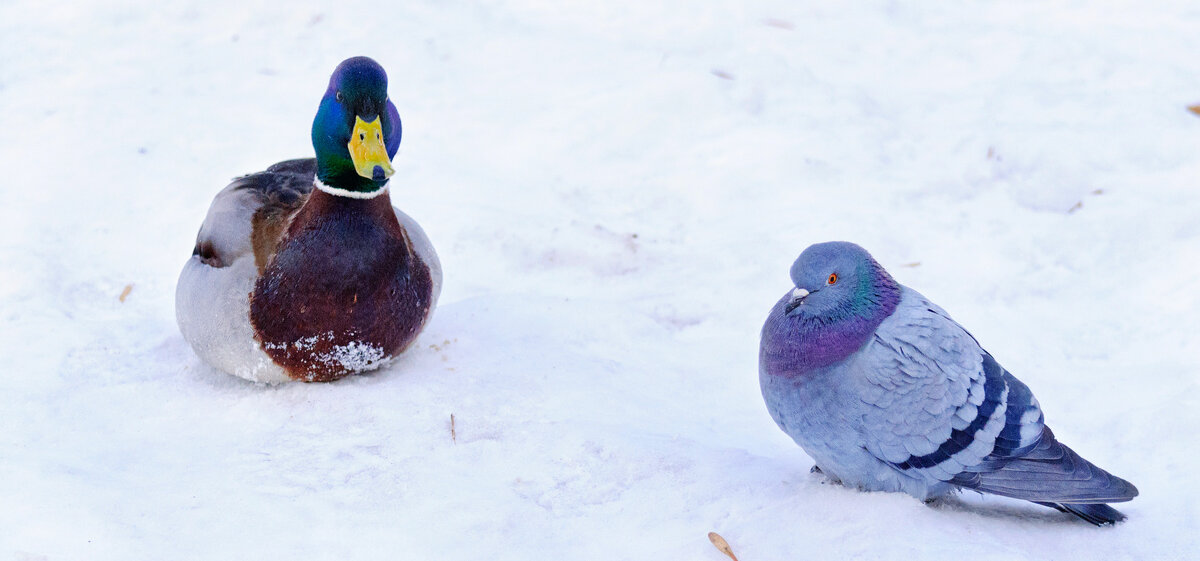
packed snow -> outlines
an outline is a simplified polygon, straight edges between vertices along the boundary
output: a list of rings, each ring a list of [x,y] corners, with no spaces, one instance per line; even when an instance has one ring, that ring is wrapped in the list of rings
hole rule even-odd
[[[632,559],[724,561],[706,534],[719,532],[742,561],[805,559],[1185,559],[1200,547],[1195,471],[1200,415],[1200,118],[1186,109],[1200,100],[1200,10],[1195,3],[989,2],[942,3],[737,1],[529,2],[45,2],[0,1],[0,445],[0,560],[235,559]],[[1104,529],[1029,503],[969,494],[928,506],[906,495],[857,492],[808,473],[813,462],[772,423],[758,391],[758,332],[772,303],[792,289],[787,268],[809,243],[846,239],[864,245],[898,279],[942,305],[1036,393],[1057,436],[1088,459],[1139,486],[1141,497],[1119,506],[1129,521]],[[380,371],[327,384],[256,385],[206,367],[181,338],[173,315],[174,284],[212,197],[235,176],[312,152],[308,130],[332,68],[344,58],[364,53],[383,63],[406,131],[390,191],[394,203],[420,222],[439,251],[446,275],[441,304],[412,351]]]

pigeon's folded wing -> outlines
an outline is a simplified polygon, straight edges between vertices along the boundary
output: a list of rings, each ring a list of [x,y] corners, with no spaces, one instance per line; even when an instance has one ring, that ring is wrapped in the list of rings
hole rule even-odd
[[[864,445],[869,452],[907,474],[949,482],[961,473],[996,469],[1009,458],[1022,455],[1036,446],[1042,433],[1043,419],[1040,407],[1026,386],[1007,373],[966,331],[939,308],[914,291],[906,289],[896,310],[879,327],[857,360],[854,380],[864,407],[861,417]]]

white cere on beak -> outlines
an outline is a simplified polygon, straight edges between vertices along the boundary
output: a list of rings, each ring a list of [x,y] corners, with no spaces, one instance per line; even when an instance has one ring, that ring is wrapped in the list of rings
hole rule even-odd
[[[795,288],[792,293],[792,301],[797,300],[806,297],[811,293],[807,290],[802,288]]]

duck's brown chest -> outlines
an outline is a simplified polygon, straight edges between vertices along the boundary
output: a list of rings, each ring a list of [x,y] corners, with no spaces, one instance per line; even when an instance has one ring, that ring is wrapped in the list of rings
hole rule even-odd
[[[265,353],[297,380],[327,381],[372,368],[401,352],[415,339],[428,316],[432,300],[432,282],[429,268],[414,252],[408,236],[398,222],[386,194],[369,200],[346,199],[316,191],[291,221],[274,254],[257,281],[250,299],[250,320]]]

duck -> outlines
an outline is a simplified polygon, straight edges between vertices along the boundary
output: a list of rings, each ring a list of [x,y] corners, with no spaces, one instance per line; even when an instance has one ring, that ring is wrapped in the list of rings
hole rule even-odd
[[[431,318],[441,290],[443,268],[427,235],[415,220],[392,205],[389,192],[393,159],[401,143],[402,127],[399,112],[388,96],[386,71],[375,60],[363,56],[346,59],[333,71],[311,127],[315,157],[281,161],[263,171],[238,177],[216,195],[199,230],[193,252],[181,271],[176,290],[176,318],[181,334],[201,360],[216,369],[257,383],[326,382],[383,367],[411,347]]]

